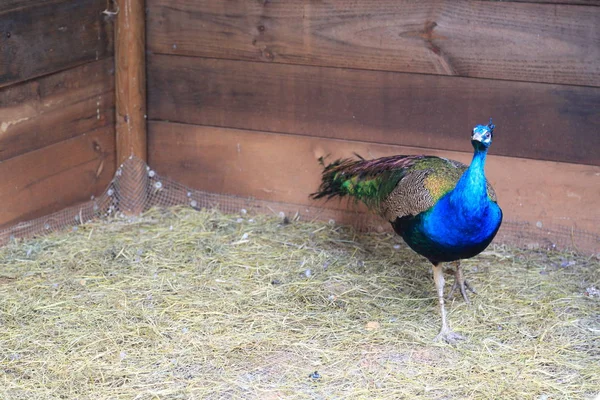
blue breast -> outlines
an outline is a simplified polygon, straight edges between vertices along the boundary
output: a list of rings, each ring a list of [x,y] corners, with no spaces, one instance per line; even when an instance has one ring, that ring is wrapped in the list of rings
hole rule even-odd
[[[403,237],[405,241],[413,250],[427,258],[435,264],[473,257],[485,249],[494,238],[502,222],[502,211],[495,201],[491,200],[487,192],[487,183],[484,172],[484,166],[486,155],[486,149],[475,145],[475,152],[471,164],[459,179],[454,188],[443,196],[431,207],[415,216],[410,215],[397,218],[392,224],[395,231]]]
[[[405,218],[397,221],[394,227],[402,236],[407,244],[415,251],[435,263],[440,262],[446,262],[469,258],[478,254],[488,246],[496,234],[501,224],[502,218],[502,212],[496,203],[489,201],[481,205],[476,212],[469,210],[458,210],[443,197],[434,207],[414,217]]]

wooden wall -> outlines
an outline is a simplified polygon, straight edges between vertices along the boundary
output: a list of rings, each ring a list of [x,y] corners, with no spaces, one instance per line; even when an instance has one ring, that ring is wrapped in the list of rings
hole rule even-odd
[[[113,24],[103,12],[107,6],[107,0],[3,0],[0,4],[0,228],[56,211],[85,200],[102,192],[115,172]]]
[[[487,170],[508,220],[567,226],[600,234],[600,1],[569,0],[536,2],[382,0],[268,1],[148,0],[147,41],[148,51],[149,163],[158,171],[191,186],[206,190],[302,205],[315,205],[307,196],[318,187],[320,169],[316,159],[329,153],[332,158],[358,153],[368,158],[394,154],[429,153],[469,162],[472,152],[469,137],[472,127],[493,115],[497,130]],[[346,207],[331,201],[326,208]]]
[[[468,163],[472,153],[469,137],[472,127],[493,115],[497,130],[487,169],[508,220],[527,221],[543,226],[560,225],[600,233],[600,39],[600,1],[569,0],[536,2],[382,0],[270,1],[148,0],[147,40],[148,56],[149,163],[158,171],[188,185],[206,190],[302,205],[315,205],[307,196],[318,187],[320,169],[316,159],[329,153],[332,158],[358,153],[368,158],[394,154],[431,154],[449,157]],[[343,204],[328,202],[326,208],[345,208]]]

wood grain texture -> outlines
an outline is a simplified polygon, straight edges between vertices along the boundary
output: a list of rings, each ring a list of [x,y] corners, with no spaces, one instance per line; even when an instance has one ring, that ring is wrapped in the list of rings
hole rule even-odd
[[[297,134],[451,150],[469,150],[468,138],[473,125],[486,122],[492,115],[498,128],[493,153],[508,156],[600,165],[600,112],[600,89],[570,86],[486,80],[426,75],[316,67],[158,55],[148,57],[149,89],[149,118],[196,124]]]
[[[114,126],[114,79],[113,75],[114,59],[109,58],[19,84],[0,89],[0,161],[31,151],[38,149],[104,126]]]
[[[600,8],[550,4],[505,3],[488,1],[441,0],[427,1],[413,0],[317,1],[270,1],[148,0],[148,49],[155,53],[184,55],[295,64],[343,67],[538,82],[600,86]]]
[[[480,1],[484,1],[501,2],[505,4],[508,3],[507,6],[510,6],[510,3],[516,2],[519,3],[533,3],[550,4],[573,5],[599,6],[600,6],[600,0],[478,0]]]
[[[91,195],[97,195],[101,193],[112,178],[115,171],[115,140],[113,127],[105,127],[62,142],[4,161],[0,162],[0,205],[0,228],[48,214],[66,207],[89,199]]]
[[[39,5],[43,3],[47,3],[59,1],[61,0],[3,0],[0,3],[0,13],[7,11],[12,11],[21,8],[30,7],[34,5]]]
[[[289,203],[345,208],[346,204],[333,201],[326,203],[311,201],[307,196],[318,188],[321,171],[318,158],[330,153],[330,159],[351,156],[355,151],[368,159],[395,154],[421,154],[422,149],[357,142],[196,126],[153,121],[149,125],[149,162],[153,169],[185,185],[206,191],[252,197],[259,199]],[[496,191],[506,219],[551,225],[555,224],[600,233],[600,209],[597,202],[600,197],[600,167],[519,159],[509,157],[489,156],[485,170]],[[468,153],[444,151],[428,151],[428,154],[446,157],[469,163],[472,155]]]
[[[106,0],[63,0],[65,1],[36,3],[31,6],[0,13],[0,87],[54,72],[92,61],[112,56],[113,52],[113,34],[112,23],[106,20],[102,12],[106,7]]]

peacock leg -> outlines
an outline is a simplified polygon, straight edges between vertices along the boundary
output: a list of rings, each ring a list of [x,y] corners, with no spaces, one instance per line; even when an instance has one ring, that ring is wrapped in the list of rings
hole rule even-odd
[[[454,262],[456,270],[451,272],[455,275],[455,280],[451,288],[447,298],[450,299],[454,292],[458,288],[461,293],[463,298],[467,304],[470,304],[470,301],[467,295],[467,290],[468,290],[475,294],[477,293],[473,287],[468,283],[464,277],[463,271],[460,266],[460,260]]]
[[[436,341],[443,340],[448,343],[453,343],[459,340],[465,339],[464,337],[452,331],[449,327],[447,320],[446,313],[444,305],[444,293],[443,295],[445,281],[443,274],[443,267],[438,264],[434,264],[433,268],[434,280],[437,292],[440,308],[442,320],[442,327],[439,333],[434,340]]]

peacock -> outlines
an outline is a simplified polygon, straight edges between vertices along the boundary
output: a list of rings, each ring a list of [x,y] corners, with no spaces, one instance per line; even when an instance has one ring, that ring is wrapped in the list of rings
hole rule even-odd
[[[487,152],[491,144],[495,127],[490,117],[489,124],[476,126],[471,133],[471,142],[475,152],[469,167],[459,162],[440,157],[423,155],[399,155],[366,160],[359,156],[354,159],[340,159],[326,166],[323,171],[321,184],[317,192],[310,195],[315,199],[349,196],[364,203],[368,208],[390,222],[394,230],[414,251],[428,259],[433,265],[433,274],[441,313],[442,327],[436,339],[451,343],[464,338],[450,329],[444,306],[444,280],[442,263],[454,262],[455,281],[449,296],[458,288],[466,302],[470,302],[465,289],[475,292],[465,279],[460,266],[460,260],[474,257],[485,249],[494,238],[502,222],[502,209],[498,206],[496,193],[485,177],[484,168]]]

